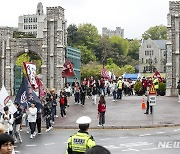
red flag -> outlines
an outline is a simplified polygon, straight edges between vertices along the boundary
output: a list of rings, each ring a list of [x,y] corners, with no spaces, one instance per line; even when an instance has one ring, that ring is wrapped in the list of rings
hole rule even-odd
[[[101,76],[102,74],[102,77],[107,79],[110,80],[109,74],[108,73],[104,67],[103,65]]]
[[[161,81],[162,83],[162,78],[159,72],[157,71],[156,70],[153,76],[153,78],[157,77],[160,83]]]
[[[74,70],[73,69],[74,65],[72,64],[71,63],[69,59],[67,59],[64,65],[63,64],[64,68],[62,72],[62,76],[63,78],[68,77],[75,76]]]
[[[46,96],[46,91],[44,89],[43,83],[41,79],[37,77],[36,78],[36,82],[39,88],[39,97],[42,98]]]

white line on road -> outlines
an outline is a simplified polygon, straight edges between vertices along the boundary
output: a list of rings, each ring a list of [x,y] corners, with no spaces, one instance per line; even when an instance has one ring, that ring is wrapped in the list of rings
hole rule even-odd
[[[38,146],[36,145],[26,145],[24,146],[31,147]]]
[[[147,149],[141,149],[146,151],[151,150],[156,150],[160,148],[151,148]]]
[[[155,134],[164,134],[166,132],[158,132]]]
[[[152,134],[142,134],[138,136],[142,137],[145,136],[150,136]]]
[[[129,138],[127,137],[118,137],[121,138]]]
[[[46,143],[48,144],[43,144],[46,145],[54,145],[56,143]]]
[[[120,147],[132,147],[139,146],[152,145],[154,143],[142,142],[135,142],[137,143],[132,143],[120,144]]]
[[[172,130],[174,131],[177,132],[175,131],[180,131],[180,129],[175,129],[177,130]]]
[[[126,151],[137,151],[137,152],[141,150],[135,149],[130,148],[126,150],[121,150],[125,152]]]
[[[19,151],[13,151],[16,153],[22,153]]]
[[[109,140],[111,138],[105,138],[103,139],[99,139],[102,140]]]

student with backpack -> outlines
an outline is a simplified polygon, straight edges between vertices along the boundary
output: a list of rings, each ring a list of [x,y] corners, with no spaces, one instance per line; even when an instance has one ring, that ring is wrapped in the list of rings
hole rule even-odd
[[[5,128],[5,133],[7,133],[12,136],[13,126],[13,121],[14,123],[13,116],[13,115],[9,113],[9,107],[7,106],[4,107],[4,112],[1,117],[1,123],[4,124]]]

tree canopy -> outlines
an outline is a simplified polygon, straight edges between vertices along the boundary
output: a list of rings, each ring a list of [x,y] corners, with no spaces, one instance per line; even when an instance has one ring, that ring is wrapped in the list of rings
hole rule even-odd
[[[146,40],[149,38],[151,38],[153,40],[166,40],[167,38],[167,27],[163,25],[159,25],[159,26],[150,27],[147,31],[144,32],[144,34],[142,34],[142,38]]]

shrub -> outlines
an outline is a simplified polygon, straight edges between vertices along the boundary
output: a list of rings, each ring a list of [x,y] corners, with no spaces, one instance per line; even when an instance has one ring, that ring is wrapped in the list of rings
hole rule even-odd
[[[143,93],[143,87],[141,81],[137,81],[134,86],[135,93],[138,95],[142,95]]]

